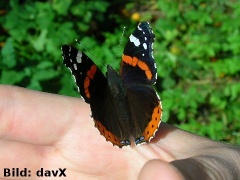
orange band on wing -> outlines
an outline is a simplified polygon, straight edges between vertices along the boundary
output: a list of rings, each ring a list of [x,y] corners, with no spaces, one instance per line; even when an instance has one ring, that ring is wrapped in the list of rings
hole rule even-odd
[[[152,72],[151,71],[146,63],[138,59],[138,58],[125,55],[122,56],[122,61],[134,67],[138,66],[141,70],[145,71],[145,76],[146,74],[147,79],[151,80],[153,76]]]
[[[100,121],[94,120],[95,124],[95,125],[99,131],[101,135],[103,135],[106,139],[108,141],[112,142],[113,145],[116,145],[120,147],[121,148],[123,146],[120,142],[119,138],[112,133],[106,129]]]
[[[145,132],[144,130],[143,135],[146,141],[149,142],[152,137],[154,137],[155,134],[158,129],[159,126],[161,122],[162,111],[161,102],[159,102],[158,106],[154,108],[152,115],[151,121],[150,121],[145,129]]]
[[[87,71],[87,75],[85,79],[84,80],[84,86],[85,94],[87,98],[91,98],[90,97],[89,87],[91,79],[93,79],[96,73],[97,69],[96,65],[92,65],[90,69]]]

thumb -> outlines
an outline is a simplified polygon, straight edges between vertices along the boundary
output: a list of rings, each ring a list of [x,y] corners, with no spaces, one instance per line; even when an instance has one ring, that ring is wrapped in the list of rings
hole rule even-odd
[[[224,171],[224,169],[227,169],[226,164],[227,163],[220,163],[222,162],[218,159],[211,157],[204,157],[200,157],[183,159],[170,162],[170,163],[159,160],[152,160],[146,163],[143,167],[139,175],[139,180],[152,179],[167,179],[172,180],[187,179],[191,180],[200,179],[229,179],[226,177],[235,177],[233,176],[228,176],[229,172]],[[225,166],[222,165],[224,164]]]
[[[150,160],[144,165],[140,172],[138,179],[141,180],[149,180],[147,179],[156,180],[162,179],[175,180],[179,180],[183,179],[183,177],[179,171],[175,167],[168,163],[160,160]]]
[[[190,179],[188,180],[197,179],[211,179],[211,178],[207,172],[210,172],[201,162],[193,158],[190,158],[186,159],[178,160],[170,162],[170,164],[177,168],[184,178],[185,179]]]

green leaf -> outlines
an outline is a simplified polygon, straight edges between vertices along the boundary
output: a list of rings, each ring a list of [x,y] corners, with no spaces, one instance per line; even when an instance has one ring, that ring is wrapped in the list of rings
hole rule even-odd
[[[47,29],[43,29],[40,34],[37,38],[38,39],[33,39],[29,41],[33,44],[32,45],[36,50],[37,51],[43,51],[44,49],[44,47],[47,42],[47,35],[48,31]]]
[[[54,0],[52,6],[53,4],[53,9],[60,15],[67,15],[68,13],[69,8],[72,2],[71,0],[63,0],[65,1],[59,0]]]
[[[2,72],[2,77],[1,75],[0,80],[1,84],[12,84],[12,85],[17,83],[21,81],[24,77],[26,75],[22,72],[17,72],[12,70],[8,71],[4,70]]]
[[[1,51],[2,59],[2,64],[9,68],[13,68],[16,64],[15,50],[14,49],[13,44],[13,40],[12,38],[8,38],[6,42]]]
[[[55,71],[53,70],[47,70],[39,69],[33,74],[32,78],[37,81],[48,80],[53,78],[57,76],[59,74]]]

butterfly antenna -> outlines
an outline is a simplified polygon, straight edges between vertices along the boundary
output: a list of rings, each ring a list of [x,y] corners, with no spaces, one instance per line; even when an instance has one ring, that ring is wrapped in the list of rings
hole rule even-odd
[[[89,54],[99,61],[105,68],[107,66],[97,57],[92,53],[82,44],[81,43],[78,39],[75,39],[76,42],[86,50],[88,54]]]
[[[114,59],[116,59],[117,53],[119,50],[122,43],[122,41],[125,31],[126,27],[124,25],[121,37],[119,43],[117,50],[114,56]]]

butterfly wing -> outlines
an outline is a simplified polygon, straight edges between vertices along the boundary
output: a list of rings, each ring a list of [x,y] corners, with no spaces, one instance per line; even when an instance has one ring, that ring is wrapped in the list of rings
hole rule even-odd
[[[149,142],[151,139],[155,134],[158,129],[161,122],[162,112],[162,107],[161,102],[155,90],[151,86],[147,86],[139,84],[132,84],[128,86],[127,95],[129,106],[129,107],[131,114],[131,128],[132,136],[134,137],[135,141],[136,144],[140,144],[144,142]]]
[[[129,39],[125,47],[122,57],[121,67],[120,71],[120,75],[123,79],[123,81],[127,84],[136,83],[153,84],[156,82],[157,74],[156,65],[154,61],[153,54],[153,44],[155,36],[148,22],[141,22],[137,27],[134,32],[130,35]]]
[[[64,63],[70,70],[75,79],[77,85],[80,93],[81,95],[84,99],[86,103],[90,103],[90,101],[97,97],[101,96],[105,90],[105,88],[107,84],[106,78],[101,71],[88,56],[83,53],[75,48],[67,45],[63,45],[62,48],[62,54],[64,62]]]
[[[128,140],[124,138],[122,128],[118,123],[122,120],[117,116],[117,110],[113,102],[108,88],[107,83],[106,77],[102,74],[101,70],[97,67],[91,59],[83,53],[75,48],[67,45],[62,45],[62,52],[64,63],[70,70],[74,77],[78,87],[81,95],[88,104],[89,102],[91,109],[93,118],[96,126],[100,132],[107,140],[120,147],[131,144]]]
[[[131,114],[131,129],[132,135],[135,139],[135,143],[139,144],[143,142],[147,142],[153,137],[159,126],[161,121],[162,112],[162,108],[160,100],[154,88],[150,86],[156,82],[157,75],[157,71],[156,66],[153,55],[153,45],[155,37],[149,23],[145,22],[141,22],[130,36],[123,53],[121,65],[120,74],[127,89],[127,95],[129,107]]]

